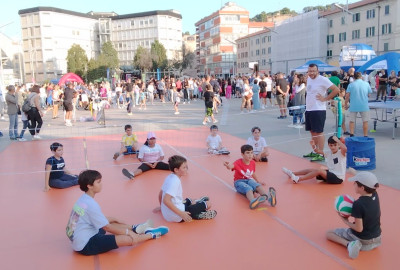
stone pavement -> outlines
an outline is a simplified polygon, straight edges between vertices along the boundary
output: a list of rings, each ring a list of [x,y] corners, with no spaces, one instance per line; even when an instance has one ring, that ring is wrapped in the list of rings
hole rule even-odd
[[[174,115],[172,103],[160,103],[157,99],[153,105],[148,105],[146,110],[140,110],[135,106],[132,116],[128,116],[125,109],[113,108],[106,110],[106,126],[100,125],[96,122],[80,122],[80,117],[89,117],[90,113],[84,110],[77,110],[77,121],[73,127],[65,127],[63,121],[63,111],[59,112],[60,118],[51,120],[51,110],[45,115],[43,127],[41,134],[43,140],[69,137],[103,135],[108,134],[123,134],[123,126],[128,123],[133,125],[134,131],[154,131],[167,129],[176,130],[196,126],[201,126],[204,114],[204,101],[193,101],[189,104],[179,104],[180,115]],[[222,107],[217,115],[219,130],[246,140],[251,134],[250,130],[254,126],[259,126],[270,147],[296,156],[300,156],[311,151],[309,144],[310,134],[303,129],[290,128],[291,118],[283,119],[277,119],[279,112],[277,107],[269,107],[265,110],[253,113],[240,114],[240,99],[224,100]],[[373,171],[381,183],[400,190],[400,169],[398,155],[400,151],[400,129],[396,130],[396,138],[392,141],[392,125],[388,123],[378,123],[378,129],[376,133],[371,133],[370,137],[374,138],[376,143],[376,160],[377,168]],[[10,143],[25,143],[15,141],[11,142],[8,137],[8,118],[5,114],[5,120],[0,121],[0,129],[4,135],[0,140],[0,155]],[[335,131],[335,121],[332,113],[327,110],[327,120],[325,126],[326,138]],[[361,124],[356,123],[356,135],[362,135]],[[26,132],[25,138],[31,141],[31,136]],[[283,160],[281,166],[291,166]],[[19,131],[23,123],[19,122]],[[372,121],[370,121],[370,130],[372,127]]]

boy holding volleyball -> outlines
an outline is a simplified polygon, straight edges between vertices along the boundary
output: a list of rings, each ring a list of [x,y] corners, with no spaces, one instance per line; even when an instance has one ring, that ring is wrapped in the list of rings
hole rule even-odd
[[[328,231],[326,235],[327,239],[347,247],[349,257],[353,259],[357,258],[360,250],[365,251],[371,250],[377,247],[381,244],[381,235],[380,218],[381,214],[380,207],[379,198],[376,190],[379,186],[376,176],[370,172],[363,171],[348,179],[349,181],[354,182],[354,188],[356,193],[360,195],[358,200],[354,201],[351,215],[354,219],[354,222],[349,221],[348,217],[346,218],[339,215],[343,222],[350,228],[340,228]]]
[[[317,180],[325,182],[329,184],[341,184],[345,178],[346,168],[346,157],[347,149],[346,145],[339,140],[336,136],[331,136],[328,140],[328,144],[330,151],[323,152],[317,148],[313,140],[309,141],[315,152],[324,156],[327,163],[327,167],[322,167],[318,169],[307,169],[299,171],[294,172],[284,167],[282,168],[283,172],[291,178],[294,183],[298,183],[300,181],[307,180],[315,177]]]

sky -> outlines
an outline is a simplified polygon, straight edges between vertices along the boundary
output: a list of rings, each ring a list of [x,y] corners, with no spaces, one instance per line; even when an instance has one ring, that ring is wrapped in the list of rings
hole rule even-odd
[[[174,9],[179,11],[182,15],[182,28],[183,32],[189,31],[193,35],[195,31],[194,24],[201,19],[220,9],[228,0],[204,0],[200,1],[186,0],[152,0],[148,1],[128,0],[114,0],[110,1],[98,0],[13,0],[9,1],[5,0],[1,0],[0,32],[14,39],[20,39],[21,32],[20,25],[20,19],[18,13],[19,10],[41,6],[54,7],[84,13],[91,11],[98,12],[108,12],[113,11],[120,15],[148,11]],[[267,0],[262,1],[258,0],[235,0],[236,4],[247,9],[250,13],[250,19],[263,11],[267,12],[273,12],[281,9],[287,7],[299,13],[307,6],[327,5],[335,2],[338,3],[346,4],[346,0]],[[354,0],[347,0],[350,3],[357,2]]]

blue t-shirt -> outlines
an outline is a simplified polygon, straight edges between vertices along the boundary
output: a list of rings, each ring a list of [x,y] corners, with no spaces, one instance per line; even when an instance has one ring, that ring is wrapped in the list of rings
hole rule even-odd
[[[373,92],[372,91],[370,85],[366,82],[361,79],[356,79],[353,83],[349,84],[348,89],[347,87],[347,92],[350,93],[350,104],[349,111],[352,112],[360,112],[369,111],[368,100],[368,94]]]
[[[61,178],[64,174],[63,168],[64,170],[65,164],[64,160],[61,156],[60,159],[57,159],[53,156],[46,160],[46,166],[47,164],[52,166],[50,174],[50,180],[57,179]]]

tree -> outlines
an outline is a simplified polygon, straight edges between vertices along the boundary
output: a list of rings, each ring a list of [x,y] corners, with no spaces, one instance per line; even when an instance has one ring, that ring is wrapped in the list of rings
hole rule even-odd
[[[86,52],[79,46],[81,45],[73,44],[69,50],[68,51],[66,59],[67,61],[67,70],[68,72],[72,72],[82,77],[85,75],[88,62],[88,57],[87,59]]]
[[[119,63],[118,54],[116,50],[114,48],[111,41],[109,41],[104,43],[101,50],[101,54],[99,56],[98,60],[101,66],[105,66],[109,68],[113,68],[114,69],[119,67]]]
[[[155,40],[151,45],[151,53],[153,68],[153,70],[156,70],[158,68],[164,69],[167,65],[167,59],[166,50],[164,46],[157,40]]]
[[[139,46],[136,51],[134,58],[134,65],[144,71],[150,70],[152,66],[152,60],[153,60],[149,50],[141,46]]]
[[[88,63],[87,80],[88,82],[92,82],[97,79],[101,78],[105,78],[107,75],[107,67],[101,64],[98,60],[92,59],[90,59],[90,60]]]
[[[256,22],[266,22],[268,17],[268,14],[264,11],[260,12],[262,13],[256,15],[256,16],[251,19],[251,21]]]
[[[320,5],[318,6],[308,6],[303,8],[303,12],[306,13],[314,10],[325,11],[329,10],[331,9],[331,5],[322,6]]]

